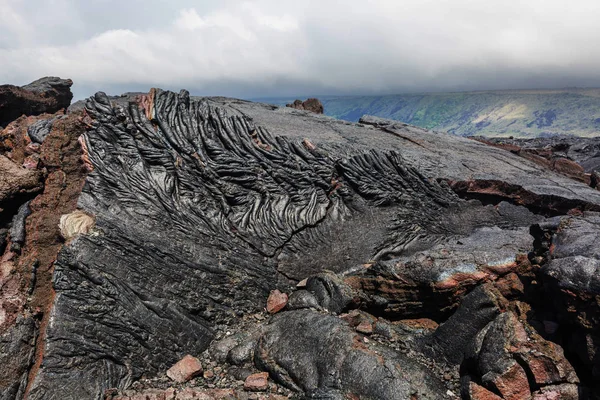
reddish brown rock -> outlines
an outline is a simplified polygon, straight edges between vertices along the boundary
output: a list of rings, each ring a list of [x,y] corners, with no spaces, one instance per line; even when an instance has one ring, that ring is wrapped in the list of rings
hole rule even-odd
[[[184,357],[167,371],[167,376],[176,382],[181,383],[186,382],[196,376],[202,373],[203,370],[200,361],[196,358],[190,355],[187,355]]]
[[[355,327],[359,325],[362,319],[361,315],[359,310],[351,310],[350,312],[342,314],[338,317],[343,320],[347,322],[350,326]]]
[[[524,292],[524,288],[523,284],[516,273],[510,273],[498,279],[495,283],[496,288],[498,289],[503,296],[510,299],[516,296],[522,295]]]
[[[272,290],[267,300],[267,304],[266,309],[270,314],[274,314],[282,310],[286,305],[288,301],[288,295],[277,290]]]
[[[77,115],[73,114],[56,121],[46,138],[43,145],[32,145],[27,139],[26,133],[29,125],[42,118],[21,118],[2,132],[0,139],[1,145],[13,159],[9,161],[15,164],[22,164],[27,156],[32,154],[39,155],[41,160],[53,159],[52,168],[49,173],[17,166],[17,173],[25,173],[35,177],[31,179],[34,192],[43,187],[43,191],[29,205],[31,212],[25,222],[25,238],[19,255],[10,260],[12,271],[10,281],[1,284],[5,289],[0,295],[0,303],[7,305],[6,299],[10,299],[12,306],[6,310],[0,330],[10,327],[20,315],[28,317],[24,310],[36,310],[39,327],[39,335],[35,343],[35,352],[31,360],[32,366],[28,365],[29,375],[27,382],[32,383],[43,358],[43,351],[45,343],[45,330],[49,320],[49,312],[54,296],[52,281],[53,266],[59,250],[64,243],[60,236],[58,226],[60,215],[74,210],[87,173],[80,162],[81,150],[77,139],[84,132]],[[6,380],[0,383],[0,392],[6,382],[22,380],[20,376],[5,376]],[[30,189],[20,190],[15,194],[31,193]],[[29,180],[21,178],[20,186]],[[34,277],[32,272],[33,266],[37,266]],[[0,182],[6,176],[0,172]],[[8,296],[8,288],[14,295]],[[9,159],[0,156],[4,161]],[[8,176],[15,178],[14,174]]]
[[[469,396],[470,400],[501,400],[503,399],[492,392],[481,386],[473,382],[470,382],[469,387]]]
[[[417,319],[406,319],[395,322],[395,324],[402,325],[407,327],[411,329],[418,329],[428,331],[433,331],[438,328],[439,324],[431,319],[423,318]]]
[[[38,191],[42,188],[41,175],[39,171],[24,168],[3,155],[0,155],[0,208],[2,203],[10,200],[17,196],[27,194],[34,193]]]
[[[351,310],[351,312],[340,315],[340,319],[346,321],[350,326],[355,328],[357,332],[365,334],[372,334],[374,330],[374,324],[377,320],[376,318],[369,314],[365,312],[357,310]]]
[[[508,400],[524,400],[530,398],[530,389],[526,373],[520,365],[515,362],[511,367],[502,374],[495,377],[492,382],[493,386],[502,394],[502,398]]]
[[[373,325],[368,321],[364,320],[356,327],[356,331],[357,331],[364,334],[369,334],[373,333]]]
[[[591,179],[587,176],[585,174],[584,168],[576,162],[565,158],[559,158],[554,161],[553,165],[553,169],[558,172],[569,177],[583,182],[589,184]]]
[[[296,109],[309,111],[318,114],[324,114],[324,108],[322,104],[318,99],[314,98],[310,98],[305,101],[296,100],[292,103],[285,106]]]
[[[263,372],[257,373],[251,375],[247,377],[244,383],[244,389],[250,391],[265,391],[268,387],[268,376],[269,376],[267,372]]]

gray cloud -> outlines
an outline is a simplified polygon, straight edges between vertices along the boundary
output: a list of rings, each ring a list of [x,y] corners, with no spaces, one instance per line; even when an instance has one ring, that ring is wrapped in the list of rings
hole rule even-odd
[[[74,90],[78,99],[101,89],[113,93],[141,90],[156,86],[173,89],[188,88],[196,94],[218,94],[241,97],[282,96],[317,94],[355,94],[427,91],[580,86],[600,86],[600,50],[596,44],[600,3],[592,0],[540,0],[492,2],[476,0],[401,0],[357,1],[307,0],[300,2],[276,0],[235,1],[87,0],[0,0],[0,81],[23,84],[45,75],[70,76],[76,83]]]

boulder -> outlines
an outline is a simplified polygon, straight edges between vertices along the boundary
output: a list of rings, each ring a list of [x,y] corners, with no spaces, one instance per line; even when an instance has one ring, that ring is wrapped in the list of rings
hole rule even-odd
[[[62,109],[66,109],[70,105],[73,95],[70,89],[73,83],[70,79],[62,79],[55,77],[45,77],[21,87],[10,85],[0,85],[0,127],[3,127],[12,121],[23,115],[31,116],[46,113],[54,113]]]
[[[310,112],[318,114],[324,114],[324,108],[322,104],[318,99],[314,98],[310,98],[304,101],[300,100],[296,100],[292,103],[286,105],[286,107],[309,111]]]

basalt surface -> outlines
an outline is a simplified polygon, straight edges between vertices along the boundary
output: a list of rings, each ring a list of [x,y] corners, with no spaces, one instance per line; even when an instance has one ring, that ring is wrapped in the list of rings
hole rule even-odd
[[[529,139],[495,138],[486,138],[478,137],[474,139],[512,152],[524,158],[531,160],[557,172],[590,185],[595,188],[600,188],[600,137],[582,138],[570,136],[554,136],[550,137]]]
[[[3,155],[22,176],[22,185],[6,183],[5,198],[14,200],[0,229],[4,243],[2,307],[0,399],[275,398],[348,399],[509,399],[592,398],[598,396],[599,288],[598,252],[600,193],[590,186],[505,150],[474,141],[372,117],[353,124],[302,111],[225,98],[200,98],[154,89],[148,93],[109,97],[100,92],[66,115],[59,114],[19,118],[3,131]],[[205,374],[181,384],[170,383],[164,372],[189,353],[201,359]],[[267,393],[252,395],[243,389],[243,380],[258,370],[269,373]],[[278,296],[277,308],[263,311],[269,294]]]

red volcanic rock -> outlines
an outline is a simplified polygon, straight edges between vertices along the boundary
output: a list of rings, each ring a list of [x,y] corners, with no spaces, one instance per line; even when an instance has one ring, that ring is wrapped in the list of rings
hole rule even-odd
[[[373,333],[373,325],[368,321],[365,320],[361,322],[356,328],[357,331],[364,334],[369,334]]]
[[[3,155],[0,155],[0,204],[4,201],[9,200],[14,197],[21,194],[34,193],[38,191],[42,188],[41,178],[41,174],[37,171],[30,170],[18,165]]]
[[[196,358],[190,355],[187,355],[184,357],[167,371],[167,376],[176,382],[181,383],[186,382],[196,376],[202,373],[203,370],[200,361]]]
[[[247,377],[244,383],[244,389],[251,391],[265,391],[268,387],[268,372],[262,372],[260,373],[256,373],[251,375]]]
[[[559,158],[554,161],[553,165],[553,169],[558,172],[574,179],[579,180],[585,183],[590,184],[590,179],[585,174],[584,168],[576,162],[565,158]]]
[[[37,115],[45,113],[54,113],[69,106],[72,99],[73,95],[70,89],[73,83],[70,79],[62,79],[55,77],[45,77],[33,82],[28,85],[21,87],[10,85],[0,85],[0,126],[5,126],[22,115]]]
[[[515,362],[512,366],[501,374],[495,377],[492,382],[493,386],[502,394],[502,398],[509,400],[524,400],[530,398],[530,389],[526,373],[520,365]]]
[[[310,98],[305,101],[296,100],[292,103],[285,106],[296,109],[309,111],[318,114],[324,114],[324,108],[322,104],[318,99],[314,98]]]
[[[277,290],[272,290],[268,298],[266,309],[270,314],[274,314],[282,310],[286,305],[288,301],[288,295]]]
[[[469,387],[469,396],[471,400],[500,400],[503,399],[492,392],[481,386],[473,382],[470,382]]]
[[[516,273],[512,273],[512,272],[501,278],[496,281],[495,285],[504,297],[510,298],[524,294],[524,288],[523,284]]]

